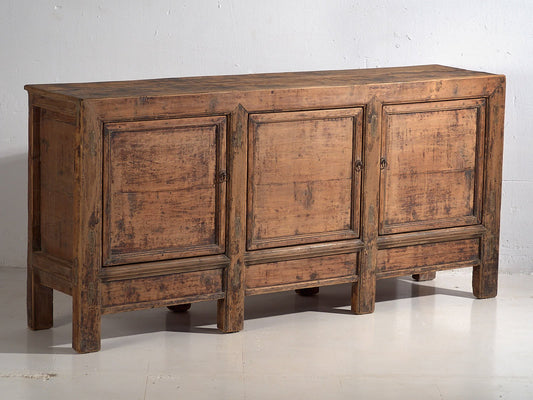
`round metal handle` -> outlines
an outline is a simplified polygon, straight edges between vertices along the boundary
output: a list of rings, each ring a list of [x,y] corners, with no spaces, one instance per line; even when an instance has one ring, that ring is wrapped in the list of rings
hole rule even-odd
[[[381,157],[380,162],[380,169],[383,170],[388,166],[388,164],[387,160],[383,157]]]
[[[362,170],[363,166],[363,162],[360,160],[356,160],[355,163],[355,171],[360,172]]]

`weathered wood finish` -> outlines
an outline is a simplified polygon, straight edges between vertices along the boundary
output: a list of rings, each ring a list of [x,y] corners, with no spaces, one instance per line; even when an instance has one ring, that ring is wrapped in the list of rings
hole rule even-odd
[[[59,290],[73,297],[73,346],[79,353],[99,350],[101,314],[164,306],[184,311],[191,302],[218,300],[218,328],[228,333],[243,329],[245,296],[289,290],[315,294],[319,286],[352,282],[352,310],[359,315],[374,311],[376,279],[410,274],[419,280],[433,279],[437,270],[473,266],[473,292],[479,299],[497,295],[499,221],[505,80],[503,76],[434,65],[380,69],[187,78],[77,84],[27,85],[29,94],[28,245],[28,326],[33,329],[50,328],[53,321],[52,290]]]
[[[481,198],[483,178],[483,157],[485,125],[485,100],[469,100],[397,105],[384,107],[384,114],[381,157],[384,163],[382,167],[380,206],[380,234],[386,234],[467,225],[479,224],[481,220]]]
[[[67,261],[72,261],[73,257],[73,201],[74,179],[74,138],[76,130],[76,117],[67,116],[41,108],[40,121],[40,168],[40,202],[41,250],[48,254]]]
[[[356,162],[361,163],[362,111],[356,108],[319,111],[255,114],[250,115],[248,159],[248,194],[247,249],[251,250],[272,247],[355,238],[359,235],[359,207],[361,166],[355,167]]]
[[[82,104],[78,124],[78,130],[75,139],[75,149],[79,154],[79,158],[75,159],[74,222],[74,250],[72,294],[73,300],[73,348],[80,353],[94,352],[100,350],[101,320],[101,294],[100,290],[101,282],[98,275],[102,264],[102,170],[103,156],[102,152],[103,132],[103,124],[89,104]]]
[[[505,82],[502,77],[501,83],[488,98],[488,117],[487,138],[485,144],[485,163],[486,167],[485,178],[485,184],[483,196],[483,209],[482,222],[487,230],[481,241],[481,263],[473,268],[473,293],[478,298],[490,298],[496,296],[497,292],[498,272],[499,240],[500,215],[502,174],[503,140],[505,97]]]
[[[375,303],[376,273],[378,228],[377,224],[379,215],[379,169],[380,161],[379,157],[380,131],[383,103],[374,96],[368,103],[365,112],[365,125],[366,132],[364,146],[363,195],[362,202],[362,239],[364,246],[360,256],[358,279],[352,286],[351,307],[352,311],[357,314],[366,314],[374,311]]]
[[[226,117],[189,118],[172,120],[112,123],[104,125],[105,144],[104,181],[105,214],[104,219],[104,265],[110,265],[134,262],[225,253],[225,231]]]
[[[285,285],[289,285],[307,281],[310,287],[313,282],[318,283],[322,280],[347,277],[354,281],[356,280],[357,253],[349,253],[340,255],[294,260],[275,262],[248,266],[246,270],[246,290],[248,294],[254,294],[254,289],[263,288],[271,288],[278,292]]]
[[[210,269],[178,274],[106,282],[102,284],[102,306],[106,312],[130,309],[135,309],[153,307],[154,303],[160,305],[175,304],[179,302],[188,303],[190,299],[201,296],[211,299],[218,299],[224,297],[223,280],[223,269]]]
[[[480,263],[480,246],[479,239],[463,240],[425,244],[387,249],[378,251],[377,270],[378,275],[395,276],[409,275],[409,270],[424,267],[433,267],[438,268],[438,266],[468,262],[470,267]]]
[[[227,226],[228,238],[227,255],[230,261],[226,270],[225,281],[225,297],[217,302],[217,327],[224,332],[235,332],[243,329],[244,321],[244,310],[245,264],[244,260],[246,241],[245,233],[246,229],[246,168],[247,130],[248,112],[240,103],[233,111],[230,117],[231,127],[229,138],[229,185],[228,208],[228,222]]]

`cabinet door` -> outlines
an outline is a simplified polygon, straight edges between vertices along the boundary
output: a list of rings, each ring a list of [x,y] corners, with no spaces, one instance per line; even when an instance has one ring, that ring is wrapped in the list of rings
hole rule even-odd
[[[224,253],[225,177],[226,154],[225,147],[226,117],[213,117],[189,118],[155,121],[111,123],[105,125],[104,186],[104,229],[103,234],[104,264],[109,265],[183,257]]]
[[[362,110],[358,108],[331,110],[253,114],[249,118],[247,244],[249,250],[298,244],[354,238],[359,237],[360,174],[361,160],[361,124]]]
[[[477,224],[481,222],[481,198],[483,179],[483,147],[485,127],[485,102],[481,99],[384,106],[383,112],[381,177],[380,186],[380,234],[387,234]]]

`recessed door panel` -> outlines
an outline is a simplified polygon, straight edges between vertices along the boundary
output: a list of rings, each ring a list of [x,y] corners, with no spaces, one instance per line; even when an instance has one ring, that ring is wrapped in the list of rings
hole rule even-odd
[[[249,250],[304,243],[354,238],[359,236],[359,213],[361,154],[361,108],[261,114],[253,114],[249,117],[247,245]]]
[[[483,175],[483,145],[485,126],[485,100],[469,100],[385,106],[383,110],[382,152],[380,192],[380,234],[387,234],[476,224],[480,223],[482,179]]]
[[[138,261],[147,261],[180,257],[224,253],[224,211],[226,183],[221,177],[225,177],[225,117],[204,117],[154,121],[105,124],[104,196],[105,201],[104,248],[105,264],[110,265]]]

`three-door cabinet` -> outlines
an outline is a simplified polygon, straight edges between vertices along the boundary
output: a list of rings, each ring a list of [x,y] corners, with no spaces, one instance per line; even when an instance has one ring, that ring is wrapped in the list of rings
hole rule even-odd
[[[473,294],[480,299],[496,296],[497,286],[505,76],[435,65],[397,68],[205,77],[96,83],[29,85],[29,161],[28,322],[31,329],[51,328],[53,320],[52,290],[68,293],[73,299],[73,348],[79,352],[99,351],[102,314],[164,306],[181,312],[197,301],[218,300],[218,328],[227,333],[243,329],[245,296],[291,290],[304,294],[317,293],[320,286],[348,283],[353,285],[351,304],[356,315],[374,311],[376,279],[412,274],[418,280],[433,279],[437,270],[473,266]]]

